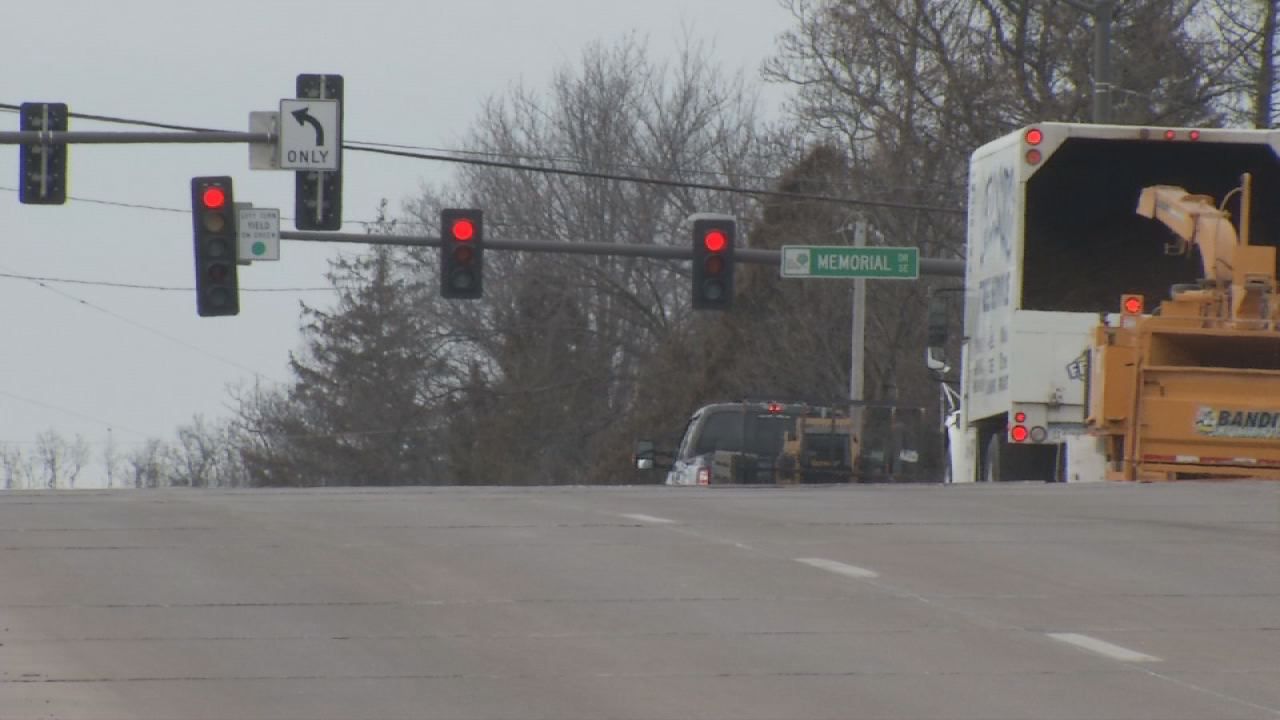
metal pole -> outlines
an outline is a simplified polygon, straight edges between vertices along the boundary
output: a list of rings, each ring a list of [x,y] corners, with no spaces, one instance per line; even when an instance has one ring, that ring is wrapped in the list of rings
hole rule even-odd
[[[692,260],[692,248],[661,245],[639,245],[615,243],[485,239],[485,248],[491,250],[622,256],[674,260]],[[440,245],[440,238],[428,236],[375,235],[311,231],[280,231],[281,240],[382,245],[436,247]],[[938,258],[919,258],[919,274],[957,277],[964,277],[964,261]],[[782,251],[750,248],[739,248],[734,251],[735,262],[780,266]]]
[[[1093,115],[1095,124],[1108,124],[1112,119],[1110,49],[1112,24],[1114,16],[1114,0],[1098,0],[1092,8],[1095,19],[1095,53],[1094,68],[1095,78]]]
[[[858,278],[853,281],[852,305],[851,359],[850,378],[850,399],[851,403],[850,418],[856,433],[861,438],[861,423],[863,411],[865,372],[864,373],[866,315],[865,311],[866,289],[866,278]],[[860,218],[855,222],[853,243],[854,247],[865,247],[867,227],[865,220]]]
[[[314,220],[315,226],[321,226],[325,208],[325,188],[324,177],[318,170],[315,175],[316,183],[315,207]],[[326,99],[326,84],[325,75],[321,74],[319,77],[318,88],[319,98]]]
[[[0,144],[53,144],[58,143],[81,144],[143,144],[160,143],[183,144],[235,143],[273,143],[277,140],[272,133],[258,133],[223,131],[173,132],[130,131],[0,131]]]

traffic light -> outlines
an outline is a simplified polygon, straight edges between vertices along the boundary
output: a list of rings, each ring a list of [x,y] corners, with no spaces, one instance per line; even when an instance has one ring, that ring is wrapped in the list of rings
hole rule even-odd
[[[215,177],[198,177],[191,179],[192,197],[197,306],[198,315],[202,317],[238,315],[237,232],[231,177]]]
[[[67,143],[23,143],[20,147],[20,173],[19,190],[20,202],[26,204],[64,204],[66,199]],[[20,108],[20,130],[25,131],[66,131],[68,127],[68,105],[61,103],[23,103]]]
[[[339,230],[342,226],[342,107],[344,84],[342,75],[299,74],[296,79],[296,98],[338,99],[338,133],[336,144],[338,171],[299,171],[295,173],[295,227],[300,230]]]
[[[731,305],[733,294],[734,262],[734,248],[736,240],[736,221],[731,218],[703,219],[693,220],[693,233],[692,305],[694,309],[708,309],[725,310]]]
[[[477,209],[443,209],[441,213],[441,297],[453,299],[476,299],[483,296],[483,222],[482,211]]]

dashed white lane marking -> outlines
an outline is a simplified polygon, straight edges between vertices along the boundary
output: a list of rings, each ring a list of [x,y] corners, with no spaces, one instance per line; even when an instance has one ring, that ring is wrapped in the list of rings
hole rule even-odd
[[[620,516],[637,521],[654,524],[675,524],[676,521],[664,518],[643,514],[623,514]]]
[[[1127,662],[1162,662],[1161,658],[1149,655],[1116,645],[1104,641],[1087,635],[1072,633],[1047,633],[1050,638],[1117,660]]]
[[[797,558],[795,561],[834,573],[854,578],[877,578],[879,574],[871,570],[831,560],[819,558]]]

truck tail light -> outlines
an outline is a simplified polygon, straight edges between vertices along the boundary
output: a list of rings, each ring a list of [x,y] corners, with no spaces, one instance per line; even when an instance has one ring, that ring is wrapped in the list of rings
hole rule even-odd
[[[708,486],[710,483],[710,467],[703,466],[698,468],[696,481],[698,486]]]

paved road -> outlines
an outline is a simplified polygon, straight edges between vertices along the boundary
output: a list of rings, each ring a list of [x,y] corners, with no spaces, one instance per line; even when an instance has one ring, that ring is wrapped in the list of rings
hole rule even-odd
[[[0,494],[0,719],[455,719],[912,718],[1212,719],[1280,717],[1280,485],[1269,483],[1128,485],[901,486],[779,489],[605,488],[19,493]]]

